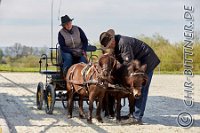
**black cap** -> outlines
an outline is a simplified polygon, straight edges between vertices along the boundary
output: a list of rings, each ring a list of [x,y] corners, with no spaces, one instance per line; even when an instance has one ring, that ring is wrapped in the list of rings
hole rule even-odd
[[[72,19],[67,15],[63,16],[61,18],[61,25],[63,26],[67,23],[73,20],[73,17]]]
[[[111,44],[113,39],[114,39],[115,31],[112,29],[110,29],[106,32],[101,33],[100,38],[99,37],[100,42],[104,49],[105,47],[107,49],[110,45]]]

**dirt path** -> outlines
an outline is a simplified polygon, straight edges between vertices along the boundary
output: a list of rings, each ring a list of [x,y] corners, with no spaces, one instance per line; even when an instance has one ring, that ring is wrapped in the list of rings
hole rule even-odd
[[[78,109],[77,104],[74,110],[72,119],[66,119],[66,110],[64,110],[60,102],[56,102],[54,111],[54,115],[47,115],[44,110],[37,110],[35,102],[35,96],[37,83],[40,81],[45,81],[44,77],[37,73],[0,73],[0,128],[6,129],[5,128],[4,124],[7,124],[10,131],[11,132],[27,133],[34,132],[36,133],[41,132],[48,132],[53,133],[57,132],[61,133],[72,132],[84,132],[88,133],[99,132],[103,133],[110,132],[118,133],[123,132],[135,132],[133,133],[142,132],[149,133],[162,132],[185,132],[200,133],[200,76],[196,76],[193,78],[194,86],[194,93],[193,97],[195,102],[193,107],[189,109],[186,109],[183,100],[184,93],[183,92],[183,84],[185,80],[185,77],[181,75],[154,75],[151,86],[146,110],[145,115],[143,121],[145,122],[144,125],[129,125],[131,124],[120,125],[115,122],[115,120],[104,118],[103,117],[104,123],[98,123],[94,118],[93,120],[94,124],[88,126],[86,119],[78,119]],[[194,123],[192,127],[188,129],[186,129],[179,127],[176,121],[177,115],[183,111],[187,111],[191,114],[194,119]],[[122,109],[122,114],[127,114],[128,110],[127,106]],[[85,109],[86,113],[88,109],[86,104]]]

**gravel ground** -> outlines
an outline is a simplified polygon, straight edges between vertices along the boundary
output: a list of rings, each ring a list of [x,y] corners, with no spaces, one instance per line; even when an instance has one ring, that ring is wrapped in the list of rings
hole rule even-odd
[[[193,88],[194,88],[192,98],[193,96],[194,103],[193,107],[189,108],[186,107],[183,102],[184,94],[184,83],[187,79],[182,75],[154,75],[153,77],[144,118],[144,125],[135,125],[129,124],[122,122],[123,124],[116,123],[115,119],[103,118],[104,123],[99,123],[93,118],[93,124],[88,125],[86,119],[78,119],[78,107],[76,103],[73,113],[74,118],[70,119],[66,119],[66,110],[62,106],[61,102],[56,102],[54,111],[54,115],[47,115],[44,110],[37,110],[35,101],[36,89],[37,83],[41,81],[44,82],[45,80],[44,76],[37,73],[0,73],[0,131],[7,132],[31,133],[46,132],[54,133],[57,132],[61,133],[72,132],[82,132],[88,133],[99,132],[103,133],[110,132],[118,133],[122,132],[126,133],[129,132],[140,133],[172,132],[176,132],[180,133],[185,132],[200,133],[200,76],[196,76],[191,79],[194,85]],[[191,128],[183,128],[178,125],[176,120],[179,113],[184,111],[188,112],[192,115],[194,122]],[[122,108],[122,114],[128,114],[128,109],[127,105]],[[84,106],[85,112],[89,111],[88,110],[87,105]]]

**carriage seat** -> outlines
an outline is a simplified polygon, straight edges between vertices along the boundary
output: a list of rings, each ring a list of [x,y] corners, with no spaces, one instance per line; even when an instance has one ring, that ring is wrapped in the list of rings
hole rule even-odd
[[[62,58],[60,44],[57,49],[57,62],[58,66],[62,67],[63,63],[63,59]],[[93,52],[97,50],[96,46],[90,45],[88,45],[86,52]]]
[[[61,53],[61,51],[60,44],[57,49],[57,62],[58,66],[62,67],[63,61]]]

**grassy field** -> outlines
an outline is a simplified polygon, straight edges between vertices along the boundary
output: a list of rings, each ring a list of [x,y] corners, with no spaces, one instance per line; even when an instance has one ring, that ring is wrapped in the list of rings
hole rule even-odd
[[[38,68],[34,68],[26,67],[28,68],[22,67],[12,67],[8,65],[1,64],[0,67],[0,72],[39,72],[39,66]],[[154,70],[154,74],[176,74],[180,75],[184,73],[181,71],[160,71],[160,72],[156,70],[155,72]],[[48,70],[56,70],[56,68],[54,67],[49,67]],[[197,75],[195,74],[199,75],[200,73],[200,72],[196,72],[195,70],[194,74]],[[45,68],[42,68],[42,70],[45,70]]]
[[[39,68],[30,68],[16,67],[11,67],[10,65],[6,65],[2,64],[4,65],[0,65],[0,71],[9,72],[38,72],[39,70]]]
[[[0,68],[0,72],[39,72],[39,66],[38,68],[34,67],[13,67],[9,65],[3,65],[5,64],[2,65],[1,63]],[[56,68],[54,67],[49,67],[48,70],[56,70]],[[42,69],[43,70],[45,70],[44,66]]]

